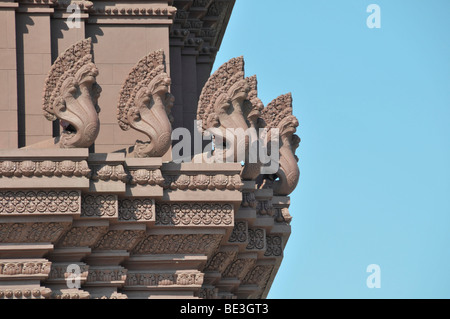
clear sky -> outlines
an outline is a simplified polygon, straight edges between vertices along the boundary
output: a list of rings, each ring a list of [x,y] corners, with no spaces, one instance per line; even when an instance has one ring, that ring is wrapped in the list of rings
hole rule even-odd
[[[295,114],[301,123],[297,133],[303,139],[297,152],[301,174],[299,185],[291,197],[292,233],[285,251],[283,261],[268,298],[450,298],[450,0],[237,0],[214,69],[233,57],[244,55],[247,76],[257,74],[259,96],[266,105],[277,96],[289,92],[293,93]],[[381,9],[381,29],[369,29],[365,21],[369,15],[366,11],[369,4],[378,4]],[[381,269],[381,289],[368,289],[366,267],[377,263]]]

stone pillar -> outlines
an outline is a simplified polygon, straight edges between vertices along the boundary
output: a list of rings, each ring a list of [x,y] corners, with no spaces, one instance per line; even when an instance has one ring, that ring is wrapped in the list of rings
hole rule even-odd
[[[19,147],[30,145],[52,137],[52,124],[43,116],[42,109],[42,91],[44,87],[44,83],[52,63],[50,21],[50,17],[55,10],[49,6],[56,1],[47,1],[45,4],[37,1],[19,1],[19,6],[17,10],[16,19],[17,59],[18,120],[19,142]]]
[[[0,4],[0,149],[17,148],[18,144],[18,130],[17,107],[17,76],[16,51],[15,10],[19,5],[13,1],[2,1]]]
[[[130,71],[141,58],[153,51],[163,49],[165,54],[166,72],[170,75],[170,66],[169,31],[176,9],[168,4],[172,1],[145,1],[139,2],[119,1],[97,2],[88,10],[89,16],[86,26],[86,37],[92,37],[93,41],[94,60],[99,71],[98,82],[102,88],[102,93],[98,103],[101,109],[100,115],[101,129],[95,144],[95,151],[101,153],[113,152],[134,145],[137,139],[145,141],[147,137],[141,133],[133,130],[125,132],[119,127],[117,120],[117,107],[121,88]]]

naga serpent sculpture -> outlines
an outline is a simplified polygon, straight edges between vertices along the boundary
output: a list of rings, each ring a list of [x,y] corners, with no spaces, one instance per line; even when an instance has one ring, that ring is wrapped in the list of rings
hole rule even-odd
[[[169,89],[171,82],[170,77],[165,73],[164,54],[163,50],[159,50],[151,53],[141,59],[130,72],[120,92],[117,117],[120,127],[126,131],[131,127],[136,130],[148,136],[150,140],[146,142],[136,141],[136,144],[127,151],[127,156],[139,158],[154,157],[161,157],[170,149],[172,128],[171,122],[173,121],[170,111],[173,106],[174,100],[173,95],[169,93]]]
[[[249,163],[249,152],[250,140],[248,135],[240,136],[226,133],[232,129],[234,132],[247,133],[252,127],[257,134],[257,125],[260,115],[258,107],[262,104],[257,97],[256,81],[256,77],[245,78],[244,73],[244,61],[243,57],[237,57],[232,59],[220,67],[208,80],[203,89],[199,99],[197,114],[197,120],[201,125],[202,131],[209,131],[214,135],[215,141],[223,141],[223,149],[217,144],[215,151],[225,151],[218,157],[228,161],[236,162],[240,159],[238,155],[245,156],[241,177],[245,179],[252,179],[259,175],[261,163]],[[231,158],[229,154],[233,154]]]
[[[87,38],[71,46],[58,57],[52,66],[45,81],[45,86],[43,94],[43,109],[45,117],[50,121],[59,120],[63,130],[58,137],[28,146],[25,148],[88,148],[93,144],[99,133],[100,125],[98,114],[100,110],[97,102],[101,92],[101,87],[97,84],[96,79],[98,75],[98,70],[93,62],[93,58],[91,53],[92,47],[91,39]]]
[[[296,187],[298,183],[300,175],[300,171],[298,165],[298,159],[295,152],[298,147],[301,140],[295,133],[299,123],[297,119],[292,113],[292,96],[290,93],[281,96],[272,101],[261,113],[266,125],[267,129],[275,128],[279,130],[279,145],[280,156],[279,169],[277,173],[271,176],[259,176],[272,184],[274,195],[290,195]],[[260,185],[263,182],[259,181]]]

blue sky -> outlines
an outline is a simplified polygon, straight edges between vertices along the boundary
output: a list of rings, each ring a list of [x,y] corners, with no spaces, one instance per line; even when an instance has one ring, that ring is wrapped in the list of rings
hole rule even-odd
[[[291,196],[292,234],[286,248],[284,259],[268,298],[450,298],[450,0],[279,0],[237,0],[214,69],[233,57],[244,55],[247,76],[257,74],[259,96],[266,105],[277,96],[289,92],[293,93],[295,114],[301,123],[298,132],[302,142],[297,152],[301,174],[299,185]],[[370,289],[366,286],[367,268],[371,263],[381,266],[381,289]],[[368,4],[379,4],[381,11],[381,29],[369,29],[366,24]]]

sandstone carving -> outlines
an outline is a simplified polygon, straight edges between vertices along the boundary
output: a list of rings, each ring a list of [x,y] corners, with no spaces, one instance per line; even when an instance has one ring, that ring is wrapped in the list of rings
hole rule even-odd
[[[227,134],[227,130],[233,129],[237,132],[248,132],[249,127],[257,130],[260,116],[259,110],[262,104],[257,97],[256,77],[245,78],[243,57],[238,57],[230,60],[219,68],[209,79],[205,85],[200,96],[197,113],[197,120],[203,131],[211,131],[217,143],[224,142],[223,150],[217,147],[216,156],[228,162],[232,161],[237,162],[239,153],[245,155],[244,166],[241,175],[243,179],[251,179],[255,178],[259,175],[261,165],[258,163],[250,163],[249,158],[249,140],[248,136],[234,136]],[[227,154],[234,145],[233,157]],[[224,152],[224,154],[217,154],[219,150]]]
[[[165,72],[164,52],[160,50],[151,53],[140,60],[132,70],[126,80],[120,92],[120,96],[118,106],[118,121],[121,128],[125,131],[131,127],[136,130],[143,133],[148,136],[150,140],[146,142],[136,141],[136,144],[128,150],[128,156],[140,158],[151,157],[161,157],[169,150],[171,143],[171,136],[172,130],[170,110],[173,107],[174,99],[173,95],[169,93],[169,88],[171,81],[169,76]]]
[[[266,124],[267,129],[275,128],[279,130],[280,160],[280,166],[278,172],[272,176],[264,176],[266,182],[273,183],[273,187],[274,195],[289,195],[296,187],[298,183],[300,174],[299,168],[297,163],[298,159],[295,152],[299,145],[301,139],[295,134],[296,129],[299,125],[297,118],[292,113],[292,97],[290,93],[279,97],[270,103],[262,112],[262,116]],[[269,137],[269,141],[272,139]]]
[[[98,75],[98,70],[93,62],[93,58],[91,52],[91,38],[80,41],[69,48],[57,58],[50,70],[46,79],[43,97],[43,109],[45,117],[50,121],[59,120],[63,130],[60,136],[48,141],[41,142],[27,147],[28,148],[88,148],[93,144],[99,133],[100,125],[98,114],[100,110],[97,102],[101,92],[101,87],[95,82]]]

